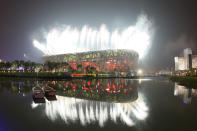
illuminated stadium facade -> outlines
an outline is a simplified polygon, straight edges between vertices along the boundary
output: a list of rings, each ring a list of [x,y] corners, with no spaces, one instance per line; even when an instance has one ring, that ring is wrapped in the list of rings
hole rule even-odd
[[[42,60],[45,64],[47,61],[61,63],[65,62],[69,64],[68,65],[66,65],[71,67],[75,70],[78,70],[78,65],[81,65],[81,69],[80,73],[87,73],[87,68],[90,70],[91,67],[93,67],[99,72],[106,72],[104,73],[113,72],[129,72],[134,73],[136,70],[137,65],[139,56],[137,52],[136,52],[132,50],[121,49],[117,50],[108,50],[96,51],[92,51],[77,53],[64,54],[60,55],[43,56]]]

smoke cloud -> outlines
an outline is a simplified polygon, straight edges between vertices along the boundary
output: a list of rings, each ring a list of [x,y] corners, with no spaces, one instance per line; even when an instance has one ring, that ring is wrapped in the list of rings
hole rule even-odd
[[[166,46],[166,50],[167,54],[171,54],[174,53],[178,55],[176,56],[181,55],[180,53],[182,52],[184,48],[189,48],[193,49],[197,48],[195,46],[195,41],[194,43],[193,39],[189,38],[187,35],[183,34],[182,35],[181,34],[179,38],[178,36],[178,39],[173,42],[171,42],[167,45],[169,46]]]
[[[102,50],[115,49],[128,49],[133,50],[139,53],[140,58],[142,58],[147,52],[151,45],[154,31],[152,27],[153,27],[152,21],[148,19],[147,15],[141,14],[138,18],[135,25],[131,26],[128,27],[122,30],[118,28],[114,29],[111,33],[105,24],[103,24],[98,28],[91,27],[87,25],[85,25],[81,28],[74,27],[70,25],[56,27],[51,29],[48,33],[44,32],[43,33],[43,37],[44,41],[38,38],[33,40],[33,42],[34,46],[41,50],[44,54],[45,55],[53,55],[71,53]]]

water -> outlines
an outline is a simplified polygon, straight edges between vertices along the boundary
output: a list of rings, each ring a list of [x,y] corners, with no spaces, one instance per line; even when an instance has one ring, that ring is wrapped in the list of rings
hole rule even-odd
[[[148,131],[159,130],[188,130],[195,129],[197,117],[196,110],[197,112],[197,90],[179,85],[163,78],[149,78],[145,79],[136,80],[120,79],[77,80],[51,81],[0,81],[0,131],[10,131],[14,130],[21,131],[46,130],[50,131],[55,130],[59,131],[64,130],[119,130],[121,129],[126,130]],[[32,99],[32,88],[36,85],[43,86],[48,85],[56,89],[56,99],[44,98],[44,103]]]

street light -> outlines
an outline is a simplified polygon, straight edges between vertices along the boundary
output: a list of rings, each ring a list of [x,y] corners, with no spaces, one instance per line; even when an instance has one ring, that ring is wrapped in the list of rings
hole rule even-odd
[[[143,73],[143,72],[140,68],[137,72],[137,73],[140,77]]]

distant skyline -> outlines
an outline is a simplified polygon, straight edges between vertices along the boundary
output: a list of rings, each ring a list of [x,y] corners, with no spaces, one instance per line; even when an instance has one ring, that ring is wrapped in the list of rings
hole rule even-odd
[[[135,0],[137,1],[129,0],[100,0],[96,1],[92,0],[86,0],[80,1],[74,0],[54,1],[50,0],[46,1],[42,0],[36,0],[32,1],[22,0],[13,1],[9,0],[1,0],[0,5],[0,59],[11,61],[16,59],[20,59],[36,61],[39,61],[43,53],[32,45],[32,40],[35,36],[38,37],[39,31],[48,30],[57,25],[72,25],[78,27],[80,27],[86,24],[95,27],[99,28],[101,24],[106,24],[109,29],[112,30],[116,28],[124,28],[134,24],[137,18],[142,12],[148,16],[153,21],[155,30],[156,29],[152,45],[146,58],[143,62],[148,69],[155,70],[159,70],[168,67],[173,67],[174,63],[174,56],[178,56],[183,49],[187,47],[193,49],[193,54],[197,54],[197,32],[195,28],[197,25],[197,19],[196,14],[197,10],[195,1],[165,0]]]

